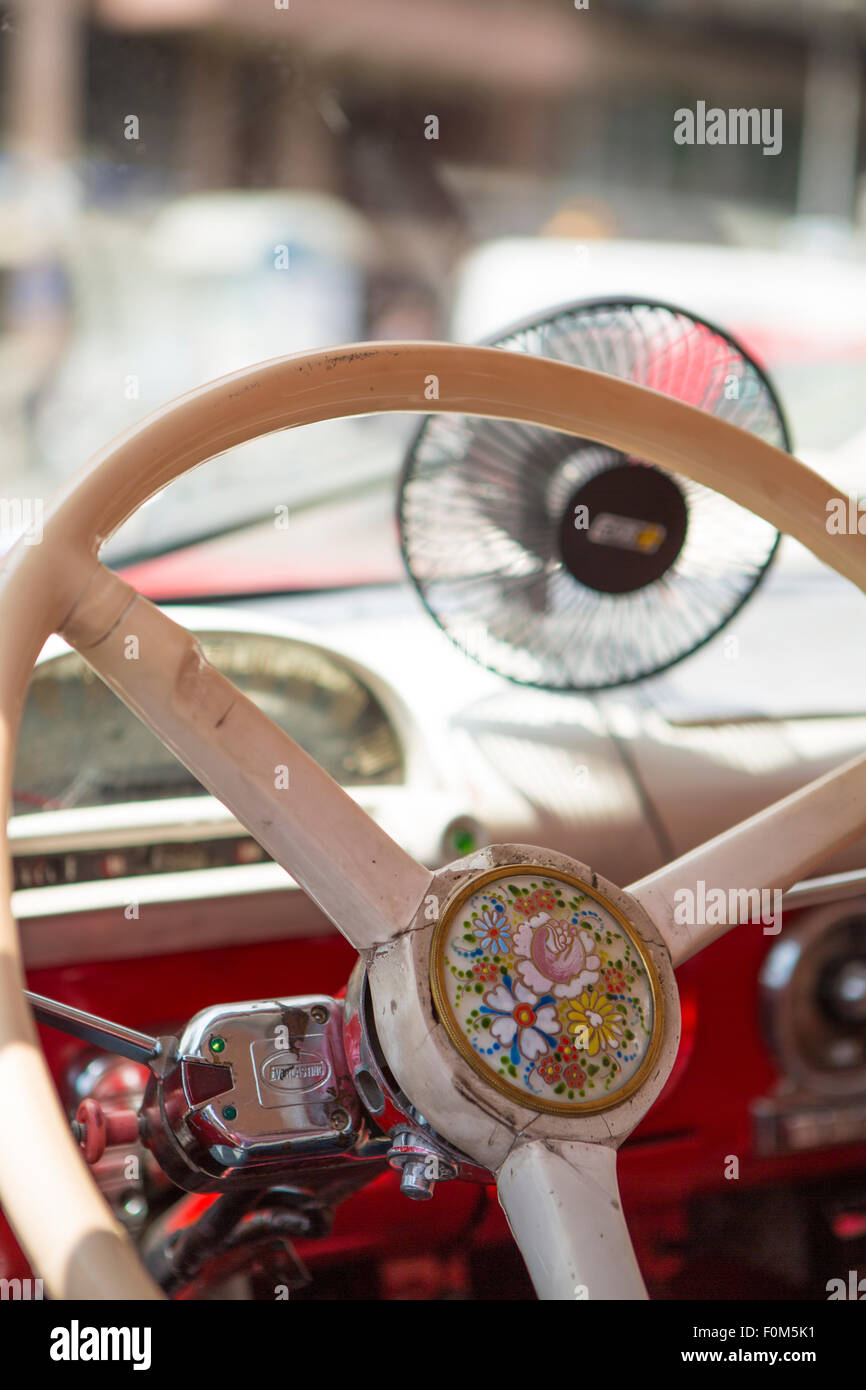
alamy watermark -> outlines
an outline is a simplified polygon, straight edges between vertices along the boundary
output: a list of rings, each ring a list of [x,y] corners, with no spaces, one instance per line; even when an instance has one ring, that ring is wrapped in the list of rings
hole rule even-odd
[[[695,108],[678,108],[674,114],[674,142],[681,145],[761,145],[763,156],[774,156],[781,153],[783,116],[782,108],[729,108],[707,107],[706,101],[698,101]]]
[[[23,1301],[42,1300],[44,1296],[43,1280],[39,1278],[24,1277],[26,1278],[0,1278],[0,1301],[12,1300],[17,1301]]]
[[[40,544],[43,538],[44,501],[40,498],[0,498],[0,535],[4,534],[23,537],[25,544],[31,545]]]
[[[851,1269],[848,1273],[847,1283],[843,1278],[833,1278],[826,1282],[826,1288],[828,1301],[837,1301],[841,1300],[860,1301],[866,1300],[866,1278],[859,1277],[859,1271]]]
[[[783,891],[779,889],[735,889],[708,888],[704,880],[698,880],[694,888],[678,888],[673,895],[674,907],[673,919],[676,924],[693,926],[702,925],[732,925],[750,922],[763,924],[763,935],[776,935],[781,931]]]
[[[145,1326],[83,1326],[74,1318],[69,1325],[52,1328],[49,1355],[52,1361],[118,1361],[131,1362],[134,1371],[149,1370],[152,1362],[152,1328]]]
[[[866,534],[866,502],[852,496],[831,498],[826,503],[826,529],[829,535],[848,534]]]

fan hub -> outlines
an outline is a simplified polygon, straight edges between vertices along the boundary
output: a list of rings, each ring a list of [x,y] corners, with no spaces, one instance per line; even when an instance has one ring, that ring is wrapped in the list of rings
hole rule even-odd
[[[660,579],[679,556],[688,530],[688,511],[682,491],[673,478],[652,467],[633,462],[623,462],[592,476],[574,492],[560,522],[559,545],[563,564],[577,581],[598,592],[615,594],[632,593]]]

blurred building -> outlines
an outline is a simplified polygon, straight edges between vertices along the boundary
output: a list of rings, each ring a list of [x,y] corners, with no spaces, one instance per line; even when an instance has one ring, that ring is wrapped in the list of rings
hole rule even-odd
[[[628,233],[657,231],[632,222],[649,218],[665,233],[665,199],[681,206],[668,220],[684,234],[709,235],[696,210],[693,228],[678,219],[690,195],[725,196],[807,214],[853,218],[862,144],[862,54],[866,33],[866,6],[859,0],[620,0],[618,4],[562,0],[295,0],[20,0],[8,5],[3,40],[6,148],[48,159],[85,158],[102,197],[150,181],[168,190],[237,187],[304,187],[338,193],[384,221],[450,224],[482,236],[511,197],[511,231],[535,231],[568,195],[604,192]],[[704,151],[672,143],[672,111],[699,99],[711,105],[782,108],[786,138],[779,158],[761,158],[748,146]],[[440,122],[434,156],[425,140],[425,119],[434,114]],[[540,198],[521,208],[517,193],[534,185],[544,183]],[[140,122],[135,140],[123,123],[130,114]]]
[[[275,330],[291,322],[309,343],[332,338],[298,314],[298,295],[328,281],[322,297],[360,308],[348,336],[429,337],[446,333],[455,268],[468,250],[491,237],[547,235],[583,241],[609,236],[774,247],[796,238],[862,255],[858,193],[865,156],[862,54],[866,40],[866,0],[346,0],[7,0],[0,26],[2,137],[0,148],[0,420],[9,460],[82,454],[89,408],[81,383],[105,393],[125,362],[123,380],[148,382],[153,403],[232,362],[187,351],[184,368],[170,366],[182,345],[163,320],[184,312],[176,278],[197,259],[200,285],[184,287],[203,304],[207,267],[213,270],[207,307],[197,315],[204,348],[223,338],[251,357],[272,350],[250,305],[263,296]],[[220,279],[217,254],[196,256],[196,246],[213,237],[231,262],[228,240],[246,226],[253,277],[253,218],[352,226],[359,288],[347,291],[333,259],[293,281],[292,313],[283,312],[270,282]],[[708,148],[674,142],[674,112],[702,101],[708,106],[781,109],[783,146],[772,158],[749,144]],[[147,232],[166,208],[175,242],[167,259]],[[118,429],[148,405],[144,384],[140,396],[117,402]],[[294,198],[291,214],[261,200],[281,194]],[[147,370],[137,366],[136,342],[151,343]],[[297,196],[315,203],[303,215]]]
[[[248,361],[301,347],[368,337],[441,337],[451,333],[458,267],[478,245],[494,238],[628,239],[778,247],[793,243],[861,257],[866,246],[858,194],[866,147],[863,137],[865,0],[27,0],[7,0],[0,21],[0,429],[0,486],[22,489],[35,471],[63,477],[100,443],[178,392]],[[684,146],[673,139],[676,110],[705,106],[781,109],[784,140],[772,158],[753,145]],[[279,274],[284,254],[296,274]]]

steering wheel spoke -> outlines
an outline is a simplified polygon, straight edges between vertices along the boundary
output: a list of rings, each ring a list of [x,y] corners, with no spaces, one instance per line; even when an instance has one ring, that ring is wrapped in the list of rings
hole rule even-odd
[[[866,758],[861,757],[818,779],[633,884],[626,890],[650,916],[667,944],[676,967],[735,926],[748,921],[760,921],[765,931],[775,935],[780,928],[782,894],[802,876],[861,834],[866,820]]]
[[[227,806],[269,854],[288,871],[358,950],[370,949],[391,939],[408,925],[422,900],[432,874],[398,846],[304,750],[207,661],[196,639],[105,567],[98,564],[61,632],[103,680],[211,792]]]
[[[622,1210],[618,1186],[616,1149],[599,1144],[534,1140],[515,1144],[497,1175],[499,1198],[540,1300],[643,1300],[648,1296]]]

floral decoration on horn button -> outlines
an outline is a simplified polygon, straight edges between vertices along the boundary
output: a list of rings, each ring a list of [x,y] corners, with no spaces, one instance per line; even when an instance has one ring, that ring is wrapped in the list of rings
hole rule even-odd
[[[578,879],[537,866],[525,865],[497,869],[475,878],[448,902],[433,936],[431,969],[434,1003],[454,1046],[486,1082],[522,1105],[545,1112],[577,1116],[618,1105],[637,1089],[655,1060],[661,1033],[661,997],[655,968],[640,939],[619,910],[600,893]]]

